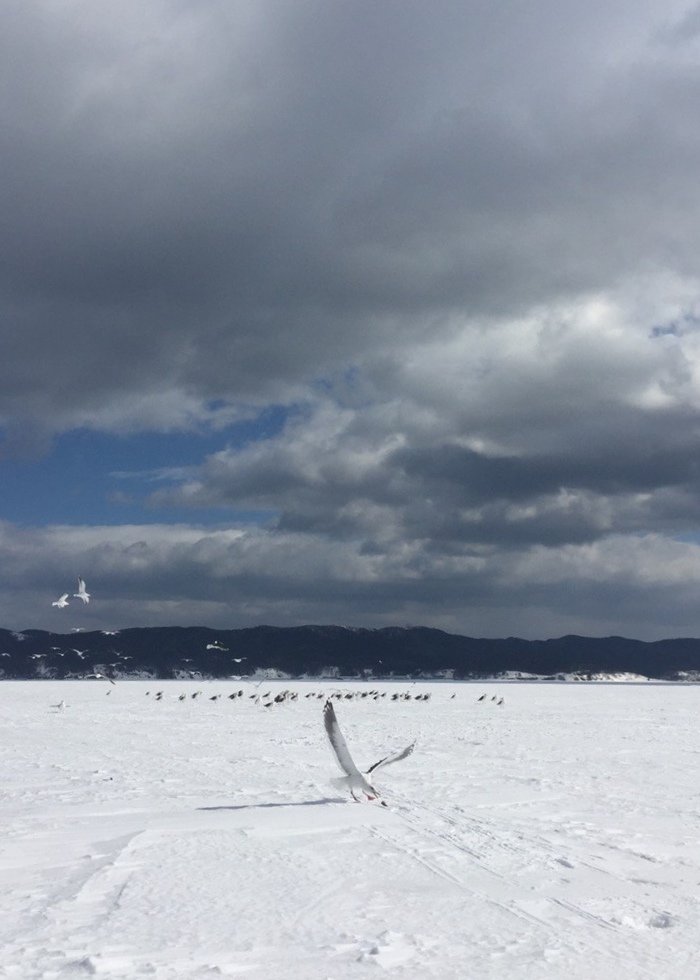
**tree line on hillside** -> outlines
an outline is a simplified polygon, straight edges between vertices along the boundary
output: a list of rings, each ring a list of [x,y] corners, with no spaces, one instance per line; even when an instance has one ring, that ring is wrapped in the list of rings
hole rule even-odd
[[[260,627],[232,630],[218,630],[202,627],[159,627],[61,634],[38,630],[15,632],[0,629],[0,679],[68,678],[85,676],[99,667],[112,677],[147,675],[163,679],[188,676],[247,677],[265,670],[293,677],[307,676],[372,677],[452,677],[459,679],[493,676],[509,671],[553,677],[565,673],[590,674],[628,672],[659,679],[688,678],[700,670],[700,640],[691,638],[646,642],[614,636],[604,638],[573,636],[542,640],[472,638],[423,627],[390,627],[374,629],[314,625],[297,627]]]

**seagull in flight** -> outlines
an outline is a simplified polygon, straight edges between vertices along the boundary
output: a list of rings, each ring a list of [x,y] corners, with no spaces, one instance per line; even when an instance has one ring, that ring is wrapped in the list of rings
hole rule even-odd
[[[98,672],[93,673],[84,675],[85,679],[91,678],[108,680],[112,685],[116,685],[116,683],[113,679],[102,673]]]
[[[81,598],[85,605],[89,603],[90,595],[86,590],[86,586],[84,581],[80,576],[78,579],[78,592],[74,594],[74,597]]]
[[[51,603],[51,605],[60,609],[64,608],[69,605],[68,597],[69,595],[68,593],[64,593],[56,600]]]
[[[327,700],[324,707],[324,721],[325,729],[341,770],[345,773],[340,782],[349,788],[353,798],[358,802],[362,801],[361,793],[369,800],[374,800],[381,796],[371,780],[372,774],[385,766],[404,759],[414,751],[415,741],[405,748],[382,759],[374,764],[364,773],[359,770],[352,758],[337,721],[332,701]]]

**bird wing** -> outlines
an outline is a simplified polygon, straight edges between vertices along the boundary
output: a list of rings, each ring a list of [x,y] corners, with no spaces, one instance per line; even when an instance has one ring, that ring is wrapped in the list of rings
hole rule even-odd
[[[405,748],[382,759],[374,764],[367,770],[367,774],[371,774],[375,771],[388,765],[399,761],[409,756],[413,751],[416,743],[415,741]]]
[[[357,776],[361,775],[351,756],[345,740],[339,727],[332,702],[327,700],[324,709],[324,725],[331,745],[333,749],[340,767],[348,776]]]

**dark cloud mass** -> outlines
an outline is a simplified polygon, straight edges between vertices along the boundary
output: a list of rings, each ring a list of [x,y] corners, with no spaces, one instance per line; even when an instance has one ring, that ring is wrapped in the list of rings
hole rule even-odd
[[[700,335],[699,331],[700,5],[684,2],[546,0],[536,5],[456,0],[357,3],[157,0],[152,4],[7,0],[0,9],[0,209],[0,314],[4,326],[0,378],[0,460],[60,451],[60,436],[80,429],[123,436],[186,431],[221,434],[221,449],[143,497],[143,524],[104,526],[3,527],[6,626],[55,625],[35,612],[65,566],[97,576],[110,599],[107,617],[122,624],[334,621],[367,625],[412,621],[467,632],[533,635],[606,631],[650,637],[700,631],[696,594],[700,579]],[[242,444],[229,438],[230,423],[265,415],[271,405],[288,413],[285,427]],[[148,522],[155,506],[192,513],[192,525]],[[214,529],[198,523],[211,510],[231,514],[231,526]]]

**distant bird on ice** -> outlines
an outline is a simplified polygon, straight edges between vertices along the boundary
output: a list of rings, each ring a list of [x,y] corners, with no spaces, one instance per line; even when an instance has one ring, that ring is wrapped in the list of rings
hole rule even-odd
[[[407,747],[400,751],[386,757],[375,763],[364,773],[360,771],[353,761],[343,735],[339,727],[332,702],[327,700],[324,707],[324,725],[331,745],[333,749],[340,767],[345,774],[339,782],[348,787],[353,797],[357,802],[361,802],[361,797],[357,794],[363,794],[369,800],[374,800],[381,796],[370,779],[371,774],[388,765],[406,758],[414,751],[415,741]]]
[[[89,604],[90,594],[86,590],[86,586],[84,580],[80,577],[78,577],[78,592],[74,594],[74,597],[80,598],[85,604]]]
[[[60,609],[65,607],[69,605],[68,599],[69,593],[64,593],[56,600],[51,603],[51,605]]]

